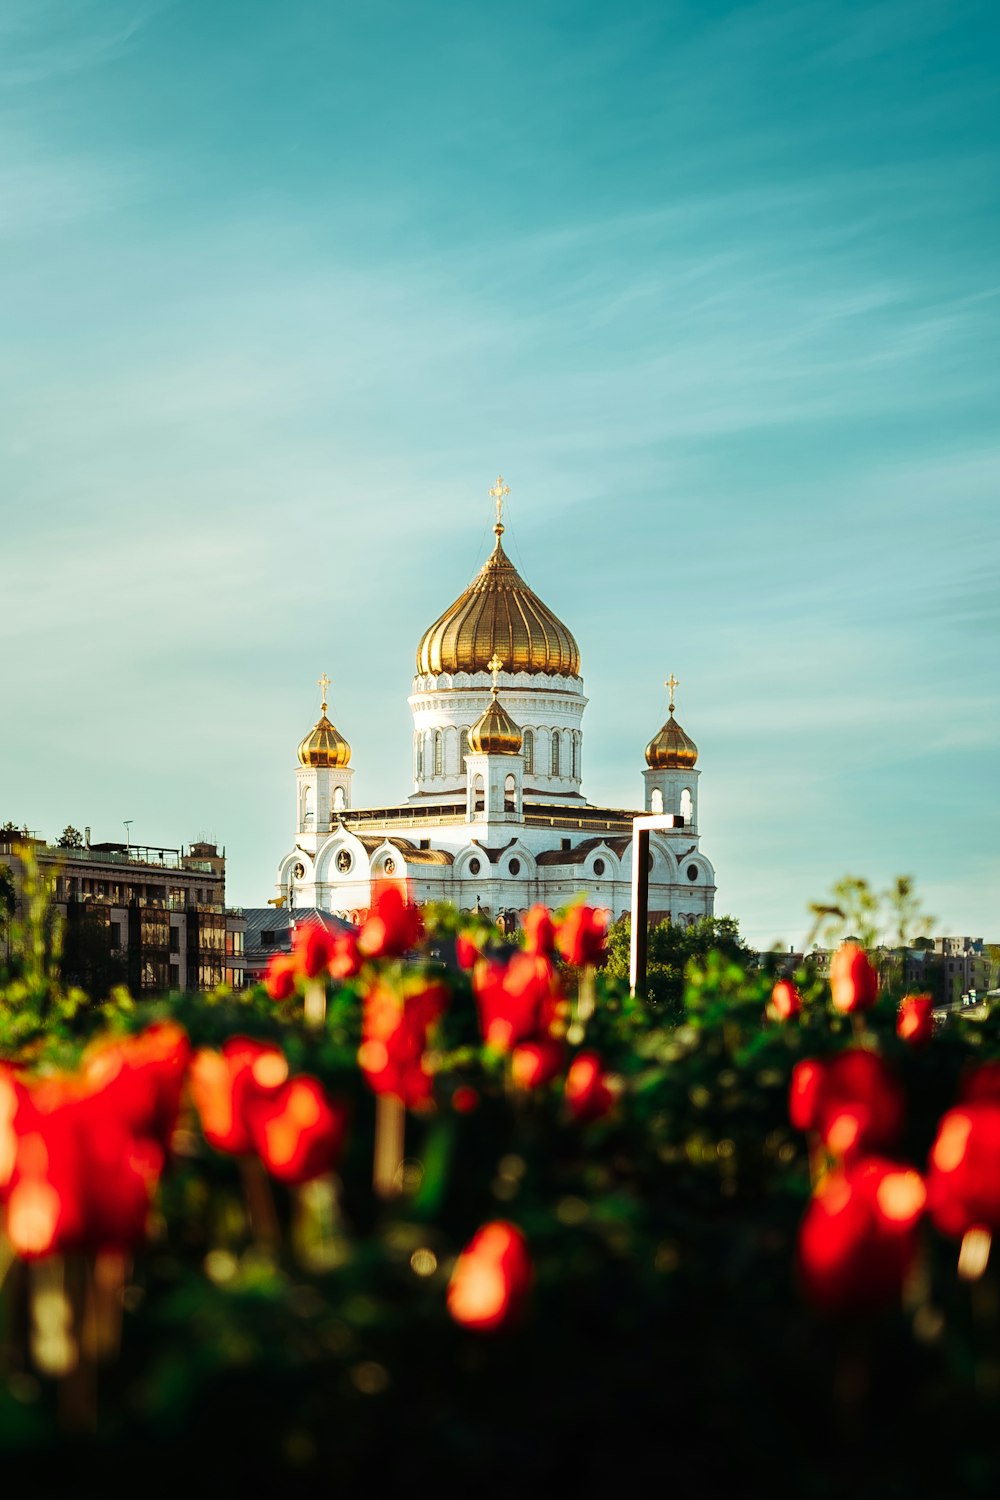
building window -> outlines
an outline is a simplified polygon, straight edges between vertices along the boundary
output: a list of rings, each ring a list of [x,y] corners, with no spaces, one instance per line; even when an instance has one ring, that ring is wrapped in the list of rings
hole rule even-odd
[[[699,871],[697,866],[693,864],[688,864],[686,872],[688,880],[692,882],[696,881],[698,878]]]
[[[594,860],[593,868],[594,874],[599,877],[604,875],[606,866],[604,860],[599,858]]]
[[[574,732],[571,737],[572,753],[572,775],[575,780],[578,776],[578,735]]]
[[[463,727],[460,733],[459,752],[459,759],[460,769],[464,769],[464,758],[470,753],[469,736],[469,730]]]
[[[475,777],[473,790],[474,802],[474,811],[478,813],[484,811],[485,803],[485,791],[483,777],[478,775]]]
[[[481,869],[481,862],[476,858],[471,858],[468,864],[468,871],[470,875],[475,876],[479,874]]]
[[[560,752],[560,736],[558,730],[553,730],[551,742],[551,776],[558,777],[561,775],[560,764],[561,757]]]
[[[691,822],[692,818],[692,798],[690,790],[686,788],[682,792],[680,802],[680,814],[684,819],[685,825]]]
[[[343,810],[346,806],[346,796],[345,789],[341,786],[337,786],[334,791],[333,805],[334,810]]]
[[[444,746],[443,735],[441,731],[437,731],[434,736],[434,776],[442,776],[444,772]]]
[[[505,780],[504,797],[504,808],[505,812],[511,813],[515,811],[516,789],[516,784],[515,777],[509,773]]]
[[[509,862],[509,872],[511,876],[515,877],[520,874],[521,866],[520,861],[513,857]]]
[[[663,810],[663,795],[660,789],[656,788],[652,791],[651,798],[651,810],[653,814],[662,814]]]
[[[524,769],[526,774],[534,774],[534,732],[530,729],[526,729],[523,734],[523,749]]]

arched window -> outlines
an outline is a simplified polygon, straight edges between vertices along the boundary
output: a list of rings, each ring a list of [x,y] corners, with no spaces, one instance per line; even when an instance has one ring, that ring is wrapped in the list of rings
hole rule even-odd
[[[476,775],[474,782],[473,792],[474,798],[474,812],[484,812],[485,801],[484,784],[482,776]]]
[[[682,792],[680,800],[680,814],[684,819],[685,825],[689,824],[692,819],[693,806],[691,793],[689,789],[685,788]]]
[[[523,749],[524,769],[526,774],[534,774],[534,753],[535,743],[533,730],[529,729],[525,729],[523,735]]]
[[[433,762],[434,768],[434,775],[439,776],[443,775],[444,769],[444,743],[442,731],[437,731],[434,736],[434,758]]]
[[[303,828],[309,828],[313,826],[315,818],[313,800],[313,790],[312,786],[307,785],[304,791],[303,815]]]
[[[343,810],[346,806],[346,797],[344,788],[340,786],[335,788],[333,800],[333,806],[334,810]]]
[[[651,798],[651,812],[654,814],[662,814],[663,810],[663,797],[661,789],[657,788],[652,791]]]
[[[416,737],[416,776],[418,779],[423,777],[424,765],[423,736],[421,734]]]
[[[558,730],[553,730],[551,742],[551,776],[556,777],[561,776],[560,763],[560,736]]]
[[[508,774],[505,780],[504,795],[504,808],[505,812],[515,812],[516,784],[514,774]]]
[[[460,733],[459,752],[459,761],[460,769],[464,770],[465,757],[470,753],[469,738],[469,730],[466,728],[462,728]]]
[[[574,779],[578,778],[578,745],[579,737],[577,733],[573,732],[571,736],[572,752],[572,775]]]

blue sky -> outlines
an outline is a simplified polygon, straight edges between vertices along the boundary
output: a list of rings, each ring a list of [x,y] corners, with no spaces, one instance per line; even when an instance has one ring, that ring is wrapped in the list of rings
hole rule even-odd
[[[409,791],[409,682],[419,633],[469,581],[490,542],[488,488],[500,469],[511,483],[509,548],[528,580],[578,636],[587,692],[584,788],[594,800],[628,804],[641,796],[642,749],[664,718],[663,677],[679,677],[678,717],[700,745],[703,847],[717,865],[719,902],[758,944],[801,936],[807,905],[847,871],[881,882],[911,872],[940,930],[1000,938],[999,524],[1000,14],[960,0],[722,4],[271,0],[7,0],[0,14],[0,486],[4,567],[2,816],[55,836],[66,823],[174,845],[206,833],[227,844],[233,901],[263,903],[290,835],[295,744],[315,719],[315,678],[329,671],[334,719],[353,743],[357,800],[384,803]]]

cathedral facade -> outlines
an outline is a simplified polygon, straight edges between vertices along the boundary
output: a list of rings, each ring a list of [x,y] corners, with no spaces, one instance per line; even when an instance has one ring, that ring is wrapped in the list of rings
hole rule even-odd
[[[286,906],[319,908],[357,922],[369,910],[374,881],[405,880],[416,902],[444,901],[512,923],[537,901],[556,908],[582,894],[616,918],[630,910],[632,821],[641,812],[675,814],[678,826],[650,837],[649,911],[651,919],[687,923],[714,912],[715,874],[699,845],[697,747],[675,720],[671,677],[669,718],[645,749],[643,809],[609,808],[588,803],[582,791],[584,693],[579,650],[571,632],[522,580],[502,547],[502,481],[498,481],[494,550],[468,589],[427,629],[418,646],[412,688],[412,791],[405,801],[378,807],[353,806],[351,746],[327,716],[327,677],[322,677],[322,716],[297,749],[294,844],[278,865],[278,898]]]

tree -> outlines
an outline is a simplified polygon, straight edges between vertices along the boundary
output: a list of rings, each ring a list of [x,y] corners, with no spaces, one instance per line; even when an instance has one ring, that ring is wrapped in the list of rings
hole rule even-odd
[[[58,847],[63,848],[67,848],[78,849],[83,847],[84,843],[82,835],[76,828],[71,825],[67,825],[58,839]]]
[[[664,921],[651,928],[648,937],[646,998],[649,1003],[663,1009],[665,1018],[678,1019],[682,1016],[685,969],[690,962],[703,960],[712,951],[738,962],[752,962],[757,957],[740,938],[738,921],[730,916],[706,917],[689,926]],[[629,971],[631,926],[629,917],[624,917],[613,925],[608,935],[606,972],[610,975],[628,978]]]
[[[819,939],[831,946],[843,941],[854,941],[869,949],[874,948],[882,938],[899,947],[906,945],[911,934],[932,926],[934,920],[921,910],[919,899],[915,894],[913,876],[897,876],[884,892],[876,892],[866,878],[846,875],[831,889],[832,900],[822,903],[811,903],[809,908],[815,920],[805,945],[808,949]]]

